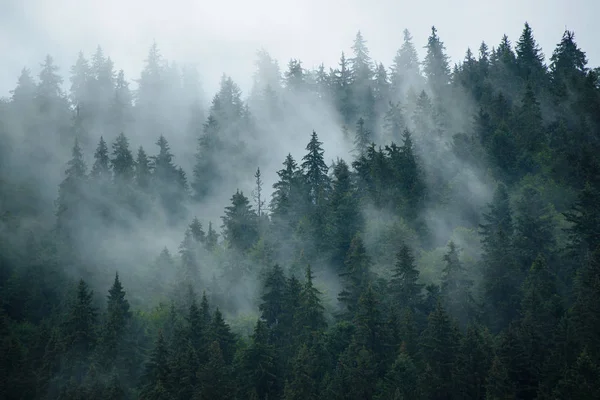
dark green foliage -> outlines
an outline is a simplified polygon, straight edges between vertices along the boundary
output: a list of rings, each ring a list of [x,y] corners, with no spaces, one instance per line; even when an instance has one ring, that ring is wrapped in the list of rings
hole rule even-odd
[[[127,183],[133,179],[134,169],[134,158],[129,148],[129,144],[128,140],[122,132],[112,145],[113,150],[111,163],[114,174],[115,180],[123,183]],[[143,158],[140,162],[144,163]]]
[[[489,212],[483,215],[484,224],[480,225],[483,249],[483,288],[485,294],[489,323],[496,331],[503,329],[515,318],[518,307],[518,291],[522,276],[515,259],[512,245],[513,227],[512,213],[507,189],[505,185],[499,184],[495,191],[492,203],[489,206]]]
[[[430,31],[422,70],[408,30],[390,68],[372,59],[364,36],[358,31],[347,59],[343,52],[335,70],[291,58],[282,77],[278,63],[262,50],[248,101],[231,78],[223,74],[218,91],[204,110],[199,79],[193,69],[166,61],[153,43],[133,94],[124,73],[99,46],[88,60],[81,52],[71,70],[68,98],[52,56],[45,57],[37,79],[24,67],[9,98],[0,99],[0,398],[13,399],[440,399],[590,399],[600,397],[600,233],[600,163],[600,68],[590,66],[572,31],[565,31],[547,65],[530,27],[527,23],[514,46],[506,35],[494,46],[483,43],[452,66],[435,27]],[[280,171],[268,170],[284,146],[297,143],[290,128],[324,130],[321,142],[314,130],[306,149],[290,147]],[[211,221],[221,209],[224,245]],[[152,157],[137,145],[158,138]],[[275,181],[268,210],[264,207],[268,180]],[[223,203],[223,190],[238,188],[229,205]],[[291,156],[305,150],[298,164]],[[64,174],[56,167],[68,159]],[[334,157],[353,146],[356,152]],[[250,199],[242,193],[252,186]],[[183,239],[176,252],[173,241]]]
[[[94,155],[95,160],[90,173],[92,177],[106,180],[111,178],[110,163],[107,145],[102,136]]]
[[[445,307],[452,316],[460,322],[461,326],[465,326],[467,322],[475,317],[475,306],[472,292],[473,282],[459,259],[458,251],[455,244],[451,241],[448,246],[448,252],[443,257],[445,264],[442,274],[441,295],[444,300]]]
[[[241,251],[246,251],[255,243],[258,237],[258,230],[257,215],[250,205],[249,200],[243,193],[238,190],[231,198],[232,204],[225,209],[225,216],[222,217],[223,223],[223,234],[224,238],[228,243],[231,248]]]
[[[389,293],[393,306],[396,310],[407,308],[413,311],[422,304],[422,299],[423,285],[419,283],[419,272],[415,266],[415,260],[411,250],[406,244],[402,244],[399,251],[396,256],[396,262],[393,270],[392,277],[389,284]]]
[[[371,272],[370,269],[371,260],[367,254],[362,239],[358,233],[352,240],[345,262],[345,269],[340,275],[344,284],[344,289],[338,294],[338,300],[344,305],[345,309],[344,315],[352,315],[356,312],[359,302],[360,297],[369,285]]]

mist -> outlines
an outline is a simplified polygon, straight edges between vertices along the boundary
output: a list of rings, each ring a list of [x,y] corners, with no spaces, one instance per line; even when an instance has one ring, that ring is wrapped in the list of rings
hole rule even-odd
[[[274,384],[240,382],[238,398],[292,398],[302,385],[287,382],[305,375],[288,366],[327,349],[317,376],[319,391],[345,393],[340,366],[368,350],[379,383],[355,398],[385,398],[400,389],[390,383],[398,362],[423,356],[416,349],[431,337],[436,321],[450,321],[440,330],[456,331],[456,350],[468,351],[474,328],[485,346],[488,373],[494,354],[493,335],[501,342],[515,320],[525,328],[536,324],[526,319],[548,310],[534,309],[528,298],[560,298],[566,305],[595,244],[580,216],[593,193],[598,120],[600,59],[592,16],[600,10],[597,3],[580,1],[585,13],[559,2],[506,2],[494,9],[474,1],[420,5],[412,2],[314,1],[299,3],[175,0],[163,5],[135,1],[29,1],[6,1],[0,8],[0,48],[5,56],[0,78],[0,282],[8,322],[50,325],[69,314],[74,301],[105,308],[104,293],[110,288],[107,305],[87,339],[68,339],[69,318],[56,329],[57,347],[80,362],[72,369],[59,357],[43,383],[47,397],[63,392],[62,376],[72,376],[78,388],[86,387],[92,358],[116,343],[111,330],[135,342],[135,365],[127,373],[104,366],[97,380],[107,387],[118,380],[132,398],[156,389],[139,366],[152,364],[164,338],[183,365],[177,348],[188,346],[203,396],[210,392],[205,364],[226,366],[228,377],[250,368],[264,338],[287,370]],[[535,288],[535,281],[551,280],[552,294]],[[27,281],[42,287],[32,295],[24,295]],[[218,344],[209,348],[198,345],[201,336]],[[392,358],[379,347],[393,343]],[[449,398],[442,389],[429,397]],[[170,382],[172,391],[187,384]]]

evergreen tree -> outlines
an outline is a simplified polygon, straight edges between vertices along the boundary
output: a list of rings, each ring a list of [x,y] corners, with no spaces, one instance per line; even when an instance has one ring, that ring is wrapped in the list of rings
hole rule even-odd
[[[80,280],[77,287],[76,296],[63,325],[63,333],[65,344],[69,349],[71,356],[78,360],[88,357],[95,346],[97,338],[96,326],[97,316],[97,311],[93,304],[93,293],[88,287],[86,281]],[[75,365],[72,367],[76,370],[79,365]]]
[[[417,400],[423,398],[418,384],[419,380],[419,375],[417,367],[408,353],[402,348],[393,364],[390,368],[385,376],[378,385],[378,393],[376,399],[413,399]]]
[[[245,376],[246,397],[251,398],[253,393],[257,399],[272,398],[276,398],[281,393],[282,387],[281,377],[276,373],[276,356],[275,349],[269,343],[268,334],[268,330],[265,324],[262,320],[258,320],[251,339],[251,343],[245,352],[244,356],[243,369]]]
[[[257,216],[255,212],[251,207],[248,199],[243,193],[238,190],[231,198],[232,205],[225,207],[225,216],[222,217],[223,225],[223,236],[231,248],[241,251],[246,251],[252,247],[258,238]]]
[[[169,354],[168,348],[164,337],[162,331],[159,331],[157,339],[148,361],[145,366],[144,383],[139,394],[145,398],[154,399],[168,399],[172,398],[170,394],[170,377]]]
[[[328,214],[329,222],[328,226],[330,247],[332,254],[332,265],[339,270],[343,269],[345,257],[348,252],[353,237],[361,230],[363,223],[363,219],[359,209],[359,201],[348,165],[343,160],[339,160],[334,167],[331,193],[330,197],[329,206],[330,210]]]
[[[314,286],[312,269],[309,264],[306,269],[305,276],[306,280],[303,286],[300,298],[300,305],[295,323],[296,327],[300,330],[300,335],[304,342],[309,338],[311,334],[315,334],[323,331],[327,326],[324,313],[324,307],[321,300],[321,292]]]
[[[331,79],[333,94],[338,111],[341,115],[344,126],[349,126],[353,121],[355,114],[355,107],[352,100],[353,98],[353,74],[343,51],[338,66],[340,67],[335,70],[331,71]]]
[[[504,184],[499,184],[496,188],[492,202],[489,206],[489,212],[483,215],[484,224],[480,224],[483,250],[483,272],[484,304],[488,311],[488,315],[491,321],[490,326],[493,326],[495,331],[503,329],[516,317],[518,293],[521,278],[521,274],[514,259],[512,243],[513,227],[512,215],[508,191]]]
[[[138,150],[135,165],[135,178],[137,186],[145,191],[149,188],[151,176],[151,164],[149,159],[142,146],[140,146]]]
[[[262,302],[259,306],[262,318],[266,323],[267,327],[272,327],[280,322],[283,311],[285,291],[286,282],[283,271],[279,265],[275,265],[268,271],[264,285],[264,293],[261,298]]]
[[[447,92],[447,88],[450,82],[450,72],[448,56],[445,53],[445,47],[438,36],[436,27],[432,27],[431,34],[428,39],[428,43],[426,47],[427,51],[424,61],[424,72],[427,78],[429,87],[431,88],[436,97],[444,96]]]
[[[575,301],[573,305],[572,314],[574,322],[577,341],[578,341],[580,346],[587,348],[587,352],[592,358],[596,358],[600,353],[600,335],[597,328],[600,323],[600,307],[597,300],[600,296],[600,246],[578,271],[575,281]]]
[[[365,122],[362,117],[357,120],[356,126],[356,130],[354,142],[354,150],[358,158],[364,155],[368,147],[372,142],[371,133],[365,126]]]
[[[236,349],[236,337],[231,331],[230,326],[225,321],[221,312],[217,306],[210,323],[210,338],[218,343],[224,360],[228,366],[232,363]],[[201,310],[205,310],[207,308],[203,305],[207,304],[205,295],[203,297],[203,301],[201,305]],[[208,314],[204,311],[201,313],[206,316]]]
[[[474,300],[472,294],[473,283],[458,257],[458,251],[455,244],[451,241],[448,246],[448,252],[444,256],[445,266],[443,270],[441,289],[441,293],[445,301],[449,313],[459,320],[462,326],[466,326],[467,322],[474,316]]]
[[[109,107],[110,120],[116,132],[122,132],[127,130],[127,129],[133,121],[132,93],[129,88],[129,83],[126,81],[123,69],[119,71],[116,78],[114,94]]]
[[[520,76],[526,81],[532,82],[537,86],[544,83],[543,81],[546,73],[546,68],[544,64],[544,55],[533,37],[532,29],[528,23],[526,22],[520,38],[516,45],[516,58],[517,66]]]
[[[59,186],[59,193],[57,201],[57,228],[60,235],[66,235],[62,238],[66,240],[71,237],[74,221],[79,215],[83,208],[82,201],[84,197],[84,187],[86,168],[81,149],[79,146],[79,142],[76,138],[72,150],[72,158],[67,164],[67,168],[65,172],[65,178]]]
[[[550,256],[554,246],[554,224],[550,217],[551,216],[549,207],[542,198],[539,190],[530,186],[525,186],[516,204],[516,211],[514,247],[520,267],[523,272],[527,271],[540,253],[547,258]]]
[[[415,46],[412,41],[412,36],[406,28],[403,32],[403,44],[395,55],[391,69],[391,88],[394,101],[404,100],[409,88],[412,87],[416,90],[420,90],[422,83],[422,77],[420,71],[420,64]]]
[[[203,229],[203,227],[197,217],[194,217],[192,221],[188,227],[191,233],[193,239],[198,243],[205,243],[206,241],[206,235]]]
[[[409,308],[414,312],[416,308],[421,305],[422,299],[423,285],[419,283],[419,272],[416,268],[415,264],[415,260],[411,250],[406,244],[402,244],[399,251],[396,256],[396,262],[393,269],[392,278],[389,284],[389,293],[392,299],[393,305],[396,309]]]
[[[125,135],[121,132],[112,145],[113,150],[111,162],[112,168],[114,172],[115,180],[119,183],[128,183],[134,178],[134,170],[135,164],[133,156],[129,148],[129,142]]]
[[[345,311],[342,315],[351,316],[356,312],[361,294],[366,290],[370,281],[370,269],[371,261],[367,253],[360,235],[356,234],[351,243],[346,259],[344,272],[340,273],[343,283],[343,289],[338,296],[338,300],[344,305]]]
[[[455,398],[454,385],[454,373],[459,342],[459,336],[457,330],[449,316],[439,300],[434,311],[429,315],[427,327],[422,336],[421,350],[423,359],[426,365],[425,375],[423,379],[426,384],[425,388],[429,398],[434,399],[450,399]]]
[[[276,172],[280,180],[273,184],[274,191],[272,195],[272,199],[270,205],[272,216],[275,219],[279,218],[284,220],[288,218],[294,222],[292,212],[295,208],[294,205],[298,198],[300,193],[297,193],[299,184],[299,172],[297,164],[291,154],[288,154],[283,164],[284,168]]]
[[[219,236],[212,226],[212,222],[209,221],[209,225],[206,237],[206,248],[210,251],[212,251],[217,246],[218,242],[218,236]]]
[[[225,400],[233,398],[235,391],[235,385],[231,378],[231,373],[224,361],[219,344],[216,340],[210,344],[208,351],[208,362],[201,367],[198,373],[200,384],[199,390],[201,399],[206,399]]]
[[[322,205],[326,197],[329,187],[328,168],[324,161],[324,150],[321,148],[323,143],[318,140],[318,137],[315,131],[312,131],[311,139],[306,148],[307,154],[303,157],[301,167],[310,192],[310,197],[313,205],[319,206]]]
[[[97,149],[94,154],[95,161],[90,172],[91,176],[97,179],[106,181],[111,178],[110,163],[107,144],[101,136]]]

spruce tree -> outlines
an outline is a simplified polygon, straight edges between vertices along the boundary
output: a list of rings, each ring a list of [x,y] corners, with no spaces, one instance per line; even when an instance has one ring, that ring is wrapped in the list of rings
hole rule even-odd
[[[94,155],[95,160],[90,173],[91,176],[101,181],[103,180],[106,181],[111,178],[110,163],[107,144],[101,135],[100,140]]]
[[[258,238],[258,232],[257,215],[250,205],[249,200],[243,193],[238,190],[231,198],[231,205],[225,208],[225,214],[222,218],[223,224],[223,235],[229,246],[234,249],[241,251],[246,251],[252,247]]]
[[[445,53],[445,47],[437,34],[437,29],[433,26],[431,29],[431,34],[428,39],[428,43],[426,47],[427,51],[424,61],[424,72],[427,78],[428,84],[436,97],[445,96],[448,90],[448,86],[450,82],[450,70],[448,57]]]
[[[114,173],[115,181],[119,183],[128,183],[134,178],[134,167],[135,165],[133,156],[129,148],[129,142],[125,135],[122,133],[117,136],[115,141],[112,145],[112,150],[113,148],[111,163]]]
[[[371,259],[367,254],[364,244],[360,235],[356,234],[351,243],[345,262],[345,268],[344,272],[340,273],[340,277],[343,283],[343,290],[338,294],[338,299],[343,305],[345,309],[343,313],[347,318],[351,318],[356,312],[361,294],[366,290],[370,281],[370,271]]]
[[[419,271],[416,269],[415,260],[411,250],[406,244],[402,244],[399,251],[396,256],[396,260],[389,285],[389,293],[394,308],[398,310],[404,308],[409,308],[413,313],[422,302],[422,293],[424,285],[419,283]]]

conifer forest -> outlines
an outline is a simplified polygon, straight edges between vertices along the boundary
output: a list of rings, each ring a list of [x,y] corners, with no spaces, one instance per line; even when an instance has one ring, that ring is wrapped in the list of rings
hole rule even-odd
[[[519,36],[467,50],[463,59],[451,63],[441,33],[432,26],[426,43],[416,43],[407,29],[390,66],[372,60],[368,39],[359,31],[335,64],[308,68],[297,58],[281,64],[264,49],[257,52],[252,88],[246,93],[224,73],[217,93],[204,96],[202,79],[194,68],[165,59],[156,41],[149,47],[142,72],[120,70],[99,45],[73,55],[73,66],[58,66],[51,55],[21,72],[12,91],[0,100],[0,399],[289,400],[417,400],[600,399],[600,68],[590,66],[572,31],[557,31],[555,48],[542,50],[527,22]]]

